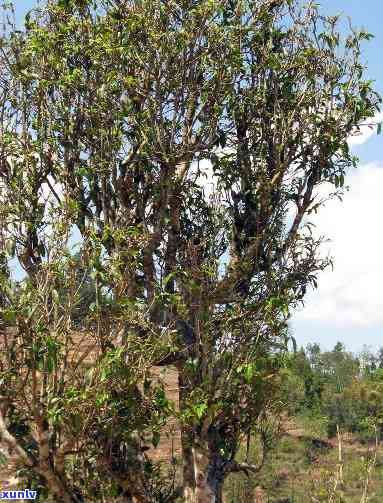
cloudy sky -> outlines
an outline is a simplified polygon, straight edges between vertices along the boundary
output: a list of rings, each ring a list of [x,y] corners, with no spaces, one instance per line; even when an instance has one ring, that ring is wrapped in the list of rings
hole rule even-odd
[[[331,240],[327,247],[334,259],[334,271],[328,270],[320,275],[318,290],[307,295],[305,307],[293,316],[292,324],[293,334],[300,344],[317,341],[325,348],[331,349],[337,340],[344,342],[352,351],[359,351],[365,343],[375,349],[383,344],[383,237],[381,224],[383,212],[383,136],[377,136],[376,131],[365,128],[360,136],[349,141],[360,162],[358,169],[351,171],[346,182],[350,189],[345,195],[343,202],[332,201],[317,215],[315,222],[319,233],[327,235]],[[383,30],[381,22],[383,15],[383,2],[379,0],[318,0],[326,13],[342,12],[350,16],[354,25],[365,28],[376,36],[372,41],[364,46],[364,59],[368,67],[367,76],[376,81],[376,89],[383,94],[383,68],[381,56],[383,45]],[[382,113],[375,120],[383,120]]]
[[[291,325],[297,343],[305,345],[309,342],[319,342],[323,348],[331,349],[337,341],[344,342],[349,350],[358,351],[366,344],[376,349],[383,344],[383,238],[382,230],[383,202],[383,136],[377,136],[376,131],[365,128],[360,136],[349,141],[360,161],[359,168],[350,172],[346,183],[351,188],[345,195],[343,202],[332,201],[317,215],[315,222],[318,234],[324,234],[331,239],[322,252],[330,251],[334,259],[334,271],[328,270],[319,277],[319,289],[307,295],[305,308],[294,314]],[[377,90],[383,95],[383,67],[382,60],[383,38],[383,4],[382,0],[318,0],[326,14],[343,13],[350,16],[354,25],[365,28],[376,36],[364,48],[364,60],[368,66],[367,77],[375,80]],[[35,0],[17,0],[14,2],[18,23],[28,9],[36,5]],[[383,113],[376,120],[383,120]]]

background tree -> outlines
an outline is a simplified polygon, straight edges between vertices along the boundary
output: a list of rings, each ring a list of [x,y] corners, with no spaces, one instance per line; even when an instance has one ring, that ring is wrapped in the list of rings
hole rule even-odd
[[[378,367],[379,369],[383,368],[383,348],[381,347],[380,346],[377,356],[377,361]]]
[[[367,375],[373,374],[378,367],[379,363],[379,352],[375,355],[371,348],[366,345],[364,345],[362,349],[358,355],[359,364],[362,372]]]
[[[6,206],[16,252],[33,285],[44,263],[47,202],[42,205],[38,195],[46,183],[54,207],[64,209],[85,240],[91,239],[99,253],[90,262],[98,293],[108,288],[115,307],[124,313],[124,328],[121,334],[122,360],[131,337],[139,341],[137,358],[145,359],[152,338],[162,347],[161,357],[147,361],[163,366],[176,365],[179,376],[184,502],[220,502],[224,478],[231,472],[259,470],[259,466],[236,462],[235,457],[243,436],[251,434],[276,406],[272,396],[279,386],[278,370],[285,364],[281,352],[286,346],[286,322],[290,310],[302,300],[309,285],[316,286],[316,274],[330,263],[318,255],[321,239],[314,238],[304,218],[320,207],[319,186],[336,187],[332,195],[341,194],[347,168],[357,164],[346,143],[355,126],[376,112],[379,100],[363,77],[359,44],[371,35],[352,31],[343,43],[336,29],[338,18],[321,16],[316,5],[290,0],[167,2],[158,1],[51,1],[28,17],[24,32],[14,31],[3,43],[1,158],[5,193],[13,194]],[[140,501],[150,501],[139,462],[131,479]],[[211,198],[201,182],[211,163],[214,174]],[[101,351],[106,352],[111,340],[100,337]]]
[[[323,371],[326,381],[336,393],[342,392],[344,388],[348,386],[359,373],[360,363],[356,357],[351,353],[346,351],[344,344],[337,342],[332,351],[324,352],[322,353],[321,358],[323,365]]]
[[[382,423],[381,398],[382,370],[373,368],[378,356],[373,353],[366,347],[363,351],[356,355],[346,350],[344,344],[337,342],[332,351],[321,351],[318,344],[308,344],[306,351],[302,348],[297,352],[289,354],[289,369],[282,390],[282,398],[286,404],[290,405],[289,410],[290,414],[296,418],[307,419],[318,424],[326,424],[328,437],[335,437],[337,433],[337,428],[353,433],[363,441],[375,439],[376,428],[380,436]]]

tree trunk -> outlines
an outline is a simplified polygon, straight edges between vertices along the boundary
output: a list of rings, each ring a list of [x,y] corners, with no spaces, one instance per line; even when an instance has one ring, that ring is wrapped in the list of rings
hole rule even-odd
[[[82,500],[69,489],[56,473],[46,464],[42,464],[34,470],[45,479],[48,489],[52,495],[54,495],[57,500],[63,503],[80,503]]]
[[[199,438],[193,430],[192,426],[181,425],[181,438],[183,470],[183,503],[222,503],[222,496],[224,477],[224,463],[219,453],[212,449],[213,442],[209,442],[208,438]],[[190,384],[184,377],[181,369],[179,369],[179,395],[180,409],[182,412],[182,405],[187,400]]]
[[[184,503],[223,503],[222,497],[224,477],[222,461],[219,455],[211,453],[207,450],[196,447],[191,447],[188,441],[191,438],[183,432],[183,437],[188,437],[190,438],[182,438],[183,467],[183,499]]]
[[[196,487],[195,472],[193,450],[187,443],[186,436],[184,432],[181,433],[182,443],[182,451],[183,473],[183,501],[186,503],[195,503],[196,501],[195,495]]]
[[[211,453],[208,456],[206,453],[196,450],[194,454],[194,462],[196,478],[196,503],[222,503],[222,495],[224,476],[222,464],[219,456],[215,454]]]

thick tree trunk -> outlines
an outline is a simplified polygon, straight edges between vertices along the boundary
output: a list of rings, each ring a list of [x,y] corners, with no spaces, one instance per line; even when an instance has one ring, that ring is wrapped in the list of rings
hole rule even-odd
[[[222,494],[224,478],[224,475],[219,456],[212,453],[208,454],[196,450],[194,454],[194,462],[196,478],[196,503],[222,503]]]
[[[182,437],[182,451],[183,473],[183,501],[189,503],[195,503],[195,495],[196,487],[195,472],[193,451],[191,447],[186,444],[186,440]],[[184,435],[181,436],[184,437]]]
[[[190,426],[182,425],[181,430],[182,460],[183,464],[183,503],[223,503],[222,494],[224,478],[224,468],[223,461],[219,453],[214,451],[211,447],[215,443],[209,442],[208,438],[197,438],[196,434]],[[190,382],[183,377],[182,369],[179,369],[179,394],[180,408],[182,412],[182,404],[186,402],[190,391]]]
[[[183,465],[183,499],[184,503],[223,503],[222,495],[224,478],[224,473],[221,459],[218,454],[211,453],[207,450],[190,446],[190,437],[184,432],[182,441]]]
[[[43,477],[46,481],[49,492],[55,496],[57,500],[63,503],[80,503],[82,500],[69,489],[56,473],[47,465],[42,465],[35,469],[37,473]]]

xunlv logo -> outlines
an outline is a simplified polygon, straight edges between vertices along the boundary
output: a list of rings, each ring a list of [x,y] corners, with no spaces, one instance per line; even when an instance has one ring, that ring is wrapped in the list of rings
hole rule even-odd
[[[12,491],[14,490],[6,491],[0,491],[0,500],[22,500],[24,499],[29,500],[27,499],[32,500],[36,499],[37,493],[37,491],[30,490],[26,489],[27,490]]]

